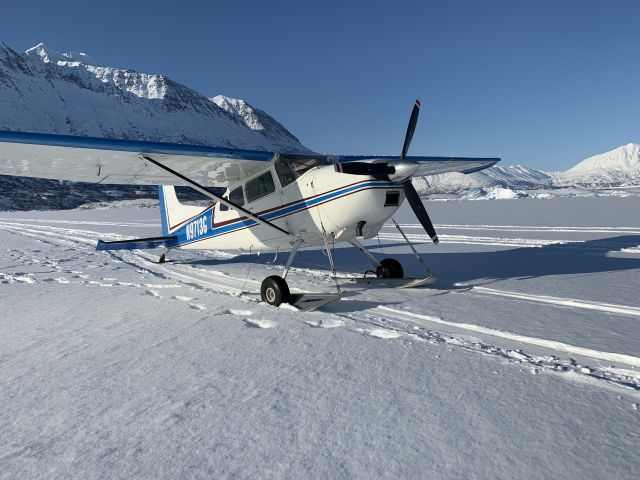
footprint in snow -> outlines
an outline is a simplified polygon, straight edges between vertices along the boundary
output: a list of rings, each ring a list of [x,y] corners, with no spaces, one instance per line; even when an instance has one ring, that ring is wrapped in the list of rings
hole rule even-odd
[[[327,318],[329,319],[313,320],[308,320],[304,322],[314,328],[334,328],[341,327],[345,325],[344,321],[339,319],[335,319]]]
[[[227,309],[222,312],[222,314],[227,314],[241,316],[248,316],[252,314],[253,314],[253,312],[249,310],[228,309]]]
[[[173,299],[179,300],[184,302],[188,302],[192,300],[193,300],[193,298],[185,296],[177,295],[172,296],[172,298]]]
[[[159,293],[153,290],[146,290],[145,293],[147,295],[154,296],[152,297],[158,298],[162,298]]]
[[[189,303],[191,304],[188,304],[191,308],[199,310],[206,310],[207,308],[205,305],[201,304],[193,303]]]
[[[246,326],[263,329],[268,329],[276,327],[277,323],[275,321],[263,319],[250,319],[248,318],[243,321],[248,325]]]
[[[403,335],[399,332],[382,328],[377,328],[379,329],[374,329],[367,332],[369,336],[382,339],[391,339],[399,337]]]

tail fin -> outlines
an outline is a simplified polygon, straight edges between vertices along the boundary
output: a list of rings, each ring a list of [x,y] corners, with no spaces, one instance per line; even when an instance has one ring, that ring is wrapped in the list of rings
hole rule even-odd
[[[175,192],[175,187],[171,186],[159,185],[158,188],[162,229],[163,235],[168,236],[185,222],[203,211],[202,207],[186,205],[180,203]]]

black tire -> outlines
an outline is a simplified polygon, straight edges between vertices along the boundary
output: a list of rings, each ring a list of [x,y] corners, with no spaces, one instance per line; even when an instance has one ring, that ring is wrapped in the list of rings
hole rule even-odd
[[[261,296],[262,301],[278,307],[281,303],[288,303],[290,298],[290,293],[288,285],[282,277],[278,276],[271,276],[264,279],[261,286]]]
[[[376,273],[378,278],[403,278],[403,269],[400,263],[396,260],[392,258],[386,258],[381,261]]]

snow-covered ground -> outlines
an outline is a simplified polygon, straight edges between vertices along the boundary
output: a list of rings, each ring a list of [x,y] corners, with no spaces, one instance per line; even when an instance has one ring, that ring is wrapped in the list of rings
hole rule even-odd
[[[257,291],[263,277],[278,272],[287,255],[208,252],[198,254],[170,252],[168,264],[156,264],[157,252],[95,252],[96,239],[159,234],[157,209],[124,204],[117,208],[37,212],[0,212],[0,406],[0,478],[507,478],[530,479],[638,478],[640,425],[640,197],[499,200],[494,202],[430,202],[428,207],[442,241],[438,247],[423,242],[417,246],[440,281],[433,287],[413,290],[365,289],[345,286],[346,297],[312,314],[267,306],[240,291]],[[326,257],[316,249],[303,251],[288,280],[301,290],[334,291],[326,272]],[[401,261],[411,276],[424,273],[391,224],[369,245]],[[341,272],[356,273],[369,268],[365,258],[337,245],[336,256]],[[404,206],[396,217],[412,240],[427,241],[411,213]]]

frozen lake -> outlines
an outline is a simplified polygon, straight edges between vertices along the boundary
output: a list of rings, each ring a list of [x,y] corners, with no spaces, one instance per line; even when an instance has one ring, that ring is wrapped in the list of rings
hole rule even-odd
[[[243,290],[258,291],[262,278],[280,272],[287,255],[222,252],[170,252],[168,264],[156,264],[159,252],[95,252],[97,238],[149,237],[160,233],[158,209],[123,204],[117,208],[38,212],[0,212],[0,406],[0,478],[23,478],[373,478],[638,478],[640,459],[640,196],[623,197],[497,200],[427,203],[442,244],[433,246],[405,205],[395,217],[440,279],[434,287],[410,290],[370,289],[345,285],[346,297],[315,312],[302,313],[289,308],[275,308],[238,294]],[[319,250],[302,250],[287,281],[301,291],[335,291],[325,256]],[[391,223],[369,245],[376,255],[399,259],[410,276],[425,274]],[[359,274],[371,266],[357,251],[335,246],[339,272]]]

